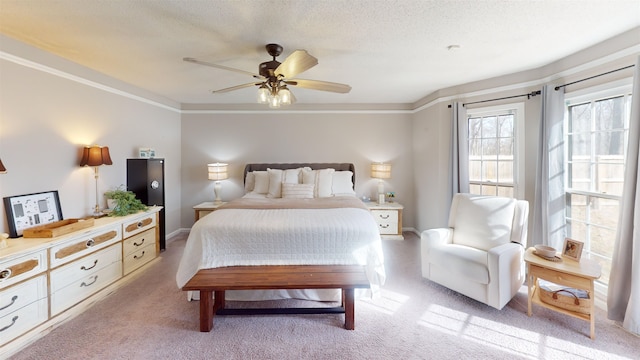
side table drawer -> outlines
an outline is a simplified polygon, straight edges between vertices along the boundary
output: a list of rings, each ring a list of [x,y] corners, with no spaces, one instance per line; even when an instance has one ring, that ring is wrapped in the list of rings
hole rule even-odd
[[[23,307],[4,316],[0,317],[0,346],[5,344],[30,330],[48,319],[47,299],[44,298]]]
[[[371,210],[372,213],[380,230],[380,234],[398,234],[398,212],[395,210]]]
[[[9,260],[0,263],[0,289],[2,289],[45,271],[47,270],[47,257],[46,249],[34,253]]]

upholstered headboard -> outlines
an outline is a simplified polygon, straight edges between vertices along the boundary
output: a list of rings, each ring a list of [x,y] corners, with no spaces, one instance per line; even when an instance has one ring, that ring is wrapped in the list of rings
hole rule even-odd
[[[294,169],[302,167],[309,167],[313,170],[332,168],[338,171],[352,171],[352,182],[355,188],[355,166],[351,163],[254,163],[245,165],[243,177],[245,182],[246,182],[247,173],[254,171],[265,171],[269,168],[274,169]]]

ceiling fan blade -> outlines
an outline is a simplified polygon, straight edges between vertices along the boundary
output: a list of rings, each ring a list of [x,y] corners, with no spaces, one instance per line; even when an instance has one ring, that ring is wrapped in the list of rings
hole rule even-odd
[[[306,50],[296,50],[285,59],[275,70],[275,74],[284,76],[284,78],[289,78],[301,73],[309,69],[318,64],[318,60],[307,52]]]
[[[258,86],[262,84],[263,83],[248,83],[240,85],[217,90],[213,90],[211,91],[213,94],[222,93],[228,92],[245,88],[253,86]]]
[[[290,85],[309,89],[340,93],[347,93],[351,91],[351,86],[344,84],[322,81],[315,80],[295,79],[291,79],[284,82]]]
[[[258,74],[253,73],[251,72],[220,65],[207,62],[198,60],[194,58],[186,57],[182,59],[184,61],[216,68],[225,70],[239,73],[252,76],[252,77],[260,79],[264,79],[264,77]]]

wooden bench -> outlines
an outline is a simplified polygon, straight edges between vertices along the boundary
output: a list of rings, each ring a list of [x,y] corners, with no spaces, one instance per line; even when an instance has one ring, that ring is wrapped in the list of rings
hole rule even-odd
[[[285,266],[277,266],[235,266],[200,270],[197,274],[193,276],[181,290],[186,291],[200,291],[200,332],[209,332],[213,327],[213,314],[222,315],[261,314],[300,314],[345,313],[345,329],[354,330],[354,288],[369,288],[370,284],[366,276],[363,266],[352,265],[297,265]],[[266,290],[268,289],[342,289],[342,307],[253,309],[225,309],[225,290]],[[214,298],[212,305],[212,293]]]

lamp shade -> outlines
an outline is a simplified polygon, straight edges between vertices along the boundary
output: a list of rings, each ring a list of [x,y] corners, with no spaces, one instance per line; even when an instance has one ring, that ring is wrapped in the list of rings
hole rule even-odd
[[[112,161],[110,155],[108,147],[101,147],[97,145],[91,146],[85,146],[83,150],[82,158],[79,166],[93,166],[108,165],[112,165]]]
[[[372,178],[383,179],[387,179],[391,178],[391,166],[390,164],[380,163],[375,163],[371,164],[371,176]]]
[[[208,166],[208,179],[211,180],[224,180],[228,178],[228,172],[227,170],[228,164],[222,163],[214,163],[206,165]]]
[[[6,169],[1,160],[0,158],[0,173],[6,173]]]

